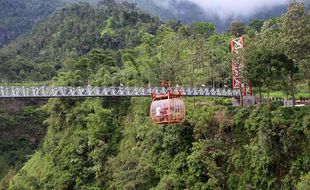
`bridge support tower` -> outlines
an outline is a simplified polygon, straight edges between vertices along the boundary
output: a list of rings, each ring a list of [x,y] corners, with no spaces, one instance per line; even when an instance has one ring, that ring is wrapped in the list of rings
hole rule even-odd
[[[245,60],[244,55],[245,41],[245,37],[243,34],[242,36],[234,39],[233,38],[231,42],[232,62],[232,85],[233,89],[237,89],[240,90],[240,98],[239,102],[243,107],[244,101],[244,97],[252,96],[252,87],[250,81],[244,76]]]

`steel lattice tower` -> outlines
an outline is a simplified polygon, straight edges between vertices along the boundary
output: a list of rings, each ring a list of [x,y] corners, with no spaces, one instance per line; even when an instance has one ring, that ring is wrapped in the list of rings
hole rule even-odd
[[[232,84],[233,89],[240,89],[240,95],[247,96],[252,96],[252,88],[249,80],[248,80],[244,77],[244,73],[245,61],[244,56],[245,38],[243,34],[241,37],[233,39],[231,42],[231,49],[233,58],[232,61],[232,75],[233,79]]]

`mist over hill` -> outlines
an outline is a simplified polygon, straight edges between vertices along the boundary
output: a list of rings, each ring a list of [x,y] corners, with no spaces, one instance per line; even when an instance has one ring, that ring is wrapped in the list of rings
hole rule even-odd
[[[268,0],[259,1],[257,0],[249,2],[245,0],[231,1],[226,0],[214,1],[190,0],[129,0],[127,2],[136,3],[138,7],[152,15],[160,17],[164,21],[175,20],[179,20],[185,23],[191,23],[199,21],[203,21],[210,22],[214,23],[217,27],[217,31],[221,32],[226,30],[232,21],[239,20],[246,23],[254,19],[261,19],[265,20],[271,17],[280,16],[286,11],[288,6],[289,0],[284,0],[266,1]],[[305,3],[309,5],[310,0],[306,0]]]

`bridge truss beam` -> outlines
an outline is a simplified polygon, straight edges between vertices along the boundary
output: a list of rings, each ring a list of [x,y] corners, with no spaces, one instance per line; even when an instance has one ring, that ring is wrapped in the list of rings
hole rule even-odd
[[[81,87],[66,87],[44,86],[39,87],[23,86],[0,86],[0,98],[50,98],[83,97],[144,97],[151,96],[151,93],[163,94],[167,93],[167,89],[163,87],[150,87],[146,88],[140,87],[95,87],[91,86]],[[196,96],[231,97],[239,97],[239,91],[230,89],[222,88],[184,88],[176,87],[171,89],[176,93],[180,91],[183,92],[184,96]]]

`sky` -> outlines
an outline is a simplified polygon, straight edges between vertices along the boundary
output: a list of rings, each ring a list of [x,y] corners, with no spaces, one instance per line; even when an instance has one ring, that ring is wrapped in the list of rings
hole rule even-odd
[[[206,11],[204,12],[213,12],[217,14],[220,18],[224,20],[231,17],[246,16],[250,16],[255,14],[259,12],[263,9],[270,9],[276,6],[283,5],[288,5],[290,0],[187,0],[194,3],[198,5]],[[172,0],[158,0],[162,2],[167,2]],[[183,0],[178,0],[181,1]]]

